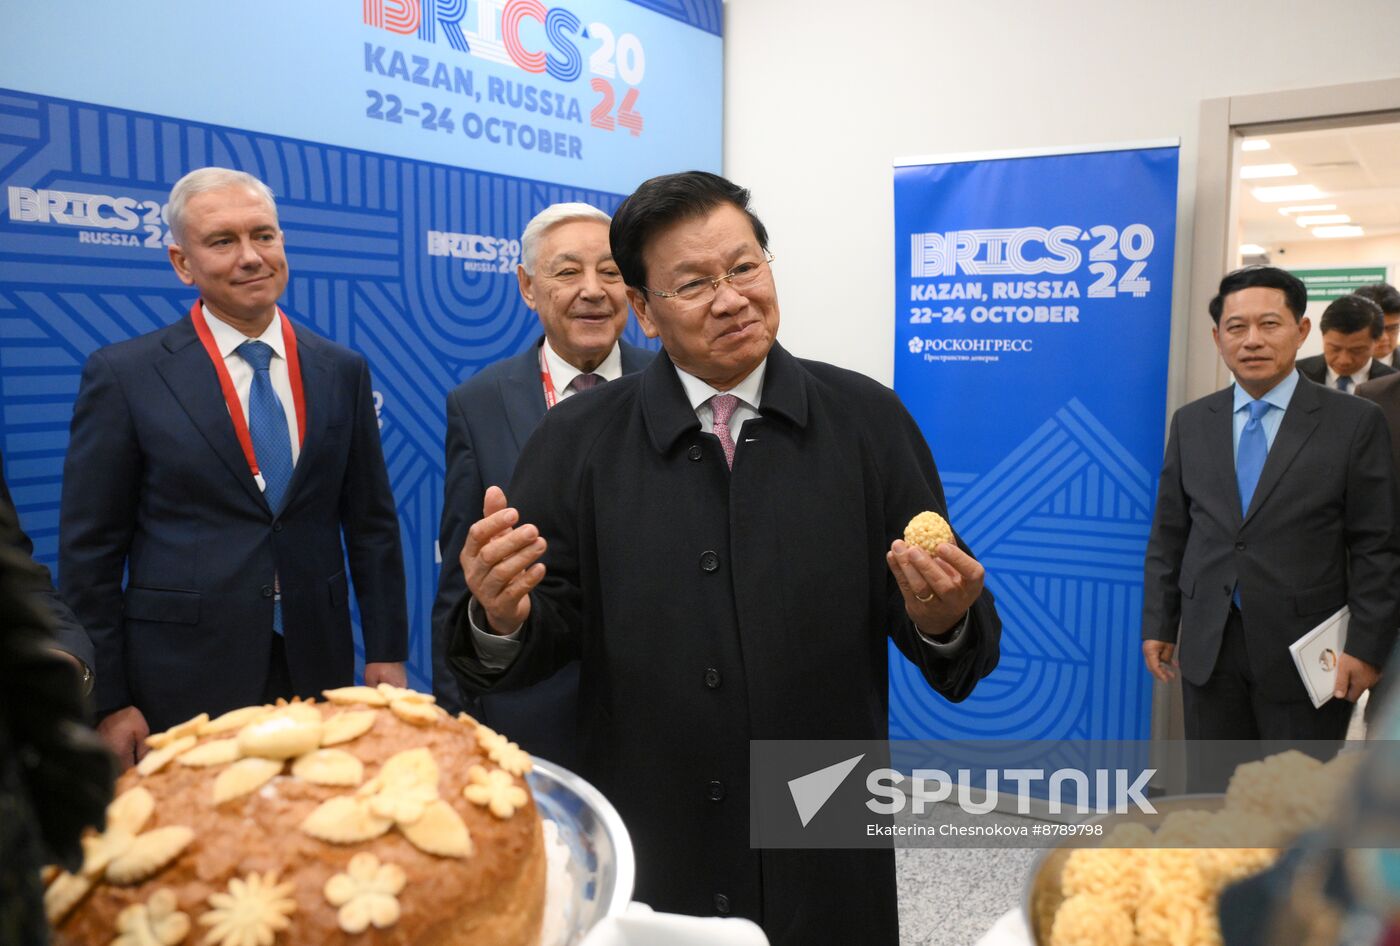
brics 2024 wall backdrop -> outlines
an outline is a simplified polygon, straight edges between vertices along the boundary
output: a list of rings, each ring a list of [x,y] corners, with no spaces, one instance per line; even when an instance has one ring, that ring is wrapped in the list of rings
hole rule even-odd
[[[483,366],[524,349],[538,334],[538,320],[520,301],[514,274],[523,224],[550,202],[581,199],[611,212],[642,179],[680,169],[720,170],[722,73],[721,0],[572,0],[549,8],[540,0],[324,0],[305,3],[188,4],[170,0],[115,4],[51,0],[8,10],[0,85],[0,447],[21,518],[43,562],[56,564],[61,469],[82,365],[92,350],[177,321],[194,298],[169,269],[164,203],[174,182],[192,168],[214,164],[248,170],[277,193],[292,276],[282,304],[289,317],[365,354],[371,365],[384,448],[403,530],[413,642],[410,681],[427,689],[431,664],[429,618],[438,569],[435,541],[442,500],[445,392]],[[626,337],[641,341],[634,321]]]

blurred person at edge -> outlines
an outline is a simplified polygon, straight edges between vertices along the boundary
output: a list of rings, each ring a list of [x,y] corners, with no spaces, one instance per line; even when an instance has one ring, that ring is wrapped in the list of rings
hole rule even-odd
[[[56,863],[75,873],[84,859],[79,835],[86,826],[101,827],[116,779],[116,761],[98,736],[84,723],[85,709],[79,681],[66,654],[60,654],[56,640],[54,610],[35,589],[48,584],[47,574],[16,546],[0,542],[0,853],[0,946],[41,946],[49,940],[39,868]],[[11,505],[0,502],[0,535],[20,531]]]
[[[1388,367],[1398,368],[1396,351],[1397,343],[1400,339],[1400,292],[1388,283],[1377,283],[1358,288],[1353,294],[1367,298],[1376,303],[1382,310],[1384,327],[1381,337],[1377,339],[1372,353],[1377,362]]]
[[[749,207],[749,192],[714,174],[689,172],[650,179],[622,203],[611,225],[611,246],[639,322],[664,348],[647,368],[550,410],[522,452],[507,498],[498,487],[487,491],[481,519],[470,528],[461,559],[469,592],[454,614],[449,664],[467,685],[505,688],[534,682],[570,659],[580,659],[580,771],[619,808],[641,863],[636,898],[669,913],[739,915],[759,922],[773,943],[893,943],[899,941],[893,850],[770,850],[751,847],[748,794],[751,739],[886,739],[888,642],[891,638],[934,690],[951,700],[963,700],[998,661],[1000,624],[981,566],[961,543],[943,543],[931,554],[899,538],[913,514],[947,510],[934,460],[916,424],[892,391],[854,372],[792,356],[776,340],[780,309],[765,227]]]

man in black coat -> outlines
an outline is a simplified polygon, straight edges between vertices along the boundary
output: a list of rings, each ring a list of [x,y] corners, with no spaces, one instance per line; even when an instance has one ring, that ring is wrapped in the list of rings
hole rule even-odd
[[[748,209],[748,192],[710,173],[690,172],[650,180],[623,203],[612,223],[611,244],[641,326],[665,348],[647,369],[550,411],[523,452],[511,485],[512,509],[498,488],[487,491],[482,519],[470,529],[461,560],[470,594],[453,614],[452,668],[470,685],[508,687],[529,683],[570,659],[581,658],[581,771],[611,799],[628,825],[638,857],[637,899],[670,912],[733,914],[759,920],[773,943],[897,942],[898,926],[893,851],[782,851],[753,849],[749,837],[749,741],[756,739],[884,739],[887,735],[887,639],[891,638],[938,692],[959,701],[997,664],[1000,624],[980,566],[965,548],[944,542],[932,555],[898,539],[913,514],[947,510],[934,462],[917,427],[892,391],[854,372],[795,358],[774,342],[780,314],[764,226]]]
[[[532,218],[521,236],[522,260],[516,271],[522,299],[538,315],[545,334],[524,352],[491,364],[447,394],[446,472],[439,544],[443,565],[433,609],[433,688],[440,705],[454,713],[464,708],[482,722],[506,732],[525,749],[571,769],[576,764],[578,669],[576,660],[531,687],[503,693],[462,692],[443,660],[451,629],[446,620],[467,590],[458,561],[470,526],[479,517],[487,488],[507,485],[523,446],[550,406],[584,390],[644,368],[654,354],[619,340],[629,317],[625,290],[608,242],[609,215],[591,205],[571,202],[550,205]]]

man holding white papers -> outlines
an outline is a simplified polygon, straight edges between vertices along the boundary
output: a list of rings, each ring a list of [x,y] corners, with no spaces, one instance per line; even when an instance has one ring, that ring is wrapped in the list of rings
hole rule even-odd
[[[1296,277],[1273,267],[1255,266],[1227,274],[1210,306],[1215,343],[1237,383],[1181,408],[1172,420],[1146,561],[1142,636],[1146,666],[1159,680],[1170,680],[1177,665],[1182,672],[1186,735],[1192,739],[1339,739],[1344,736],[1354,700],[1375,683],[1394,643],[1400,606],[1400,504],[1384,418],[1373,403],[1305,382],[1295,368],[1296,353],[1309,332],[1305,287]],[[1334,700],[1314,709],[1288,646],[1346,604],[1352,613],[1345,649],[1338,659]]]

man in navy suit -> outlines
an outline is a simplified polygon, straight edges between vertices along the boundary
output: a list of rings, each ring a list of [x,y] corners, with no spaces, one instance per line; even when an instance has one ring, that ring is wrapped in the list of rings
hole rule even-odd
[[[439,546],[443,564],[433,614],[434,689],[440,704],[454,711],[463,708],[503,731],[529,751],[568,766],[574,758],[578,665],[574,661],[549,679],[524,690],[486,697],[460,691],[442,656],[451,632],[445,620],[467,589],[458,560],[470,525],[481,517],[485,492],[491,485],[508,485],[521,449],[550,406],[592,386],[642,369],[653,353],[619,341],[628,316],[624,286],[609,245],[610,216],[587,203],[559,203],[546,208],[531,220],[522,234],[522,261],[516,272],[525,304],[538,313],[545,335],[523,353],[492,364],[450,392],[447,399],[446,480]]]
[[[407,632],[404,573],[397,516],[382,453],[365,358],[291,323],[276,305],[289,279],[283,239],[271,190],[245,172],[205,167],[183,177],[172,190],[166,215],[175,241],[168,254],[180,280],[201,292],[187,317],[170,326],[93,352],[85,365],[65,463],[60,526],[60,588],[95,644],[99,730],[126,765],[141,757],[146,735],[192,716],[353,683],[354,656],[344,559],[348,559],[362,618],[366,682],[404,685]]]

